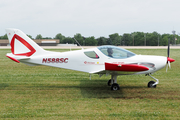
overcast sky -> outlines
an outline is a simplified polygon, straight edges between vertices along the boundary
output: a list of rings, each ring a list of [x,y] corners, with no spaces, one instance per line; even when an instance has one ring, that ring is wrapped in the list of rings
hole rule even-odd
[[[150,32],[156,31],[161,34],[167,33],[171,34],[173,29],[178,33],[180,33],[180,0],[0,0],[0,36],[5,35],[5,28],[15,28],[21,30],[27,34],[32,35],[34,39],[38,33],[45,37],[54,37],[58,32],[67,37],[69,36],[71,37],[78,33],[86,37],[93,36],[97,38],[102,36],[107,37],[111,34],[116,33],[121,35],[125,33],[140,32]]]

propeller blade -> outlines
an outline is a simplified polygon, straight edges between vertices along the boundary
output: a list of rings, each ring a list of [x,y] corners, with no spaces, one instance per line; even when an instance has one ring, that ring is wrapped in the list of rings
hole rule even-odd
[[[169,62],[168,60],[166,68],[166,73],[168,69],[168,65],[171,70],[170,60]]]
[[[168,65],[171,70],[171,68],[170,61],[168,61]]]
[[[169,58],[170,46],[170,39],[168,39],[168,46],[167,55]]]
[[[167,56],[167,60],[166,73],[168,69],[168,65],[170,69],[171,67],[170,63],[176,61],[168,56],[170,56],[170,38],[168,39],[168,43]]]
[[[166,67],[166,73],[168,69],[168,63]]]

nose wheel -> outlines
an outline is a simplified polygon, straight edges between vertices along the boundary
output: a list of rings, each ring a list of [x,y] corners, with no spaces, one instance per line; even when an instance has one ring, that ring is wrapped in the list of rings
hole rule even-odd
[[[150,81],[147,86],[149,87],[147,88],[156,88],[156,85],[153,85],[156,83],[154,81]]]
[[[149,74],[146,74],[149,76],[155,80],[156,80],[156,82],[152,81],[149,82],[147,86],[149,87],[147,88],[156,88],[156,85],[159,84],[159,80],[155,78]]]

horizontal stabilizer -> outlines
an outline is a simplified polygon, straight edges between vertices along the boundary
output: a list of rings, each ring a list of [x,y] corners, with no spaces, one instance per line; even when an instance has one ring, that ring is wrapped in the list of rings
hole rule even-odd
[[[18,56],[11,53],[6,54],[7,57],[14,61],[18,63],[20,63],[19,59],[20,60],[25,60],[30,59],[30,57],[22,56]]]

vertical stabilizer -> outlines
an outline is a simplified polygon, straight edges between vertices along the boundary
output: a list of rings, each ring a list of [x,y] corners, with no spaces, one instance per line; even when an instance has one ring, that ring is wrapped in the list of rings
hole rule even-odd
[[[39,55],[43,53],[44,51],[44,49],[43,49],[38,45],[24,33],[20,30],[16,29],[6,29],[6,31],[9,41],[11,48],[11,50],[12,54],[20,56],[27,56],[27,57]]]

